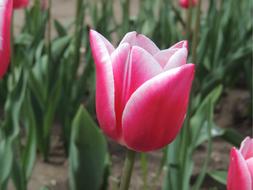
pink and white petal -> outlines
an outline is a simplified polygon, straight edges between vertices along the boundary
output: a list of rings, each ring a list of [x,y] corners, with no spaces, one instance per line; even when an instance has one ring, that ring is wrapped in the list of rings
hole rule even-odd
[[[128,43],[132,46],[138,46],[144,49],[149,52],[149,53],[153,55],[160,51],[160,49],[156,46],[154,42],[145,36],[146,35],[138,34],[138,33],[134,31],[135,32],[130,32],[125,35],[120,43],[120,44],[124,43]]]
[[[187,63],[187,60],[188,52],[186,48],[181,48],[173,54],[167,62],[165,66],[164,65],[164,70],[167,70],[182,66],[183,65]]]
[[[109,54],[111,55],[112,53],[115,49],[113,45],[102,35],[96,31],[91,29],[90,32],[90,37],[91,35],[93,36],[99,40],[103,40],[102,41],[104,44]]]
[[[127,85],[127,82],[126,84],[126,88],[124,89],[128,89],[128,93],[127,100],[137,88],[143,84],[143,83],[157,75],[163,72],[163,70],[159,63],[154,59],[152,55],[148,53],[145,49],[142,48],[137,46],[133,46],[130,53],[130,62],[131,66],[130,67],[131,71],[129,77],[130,78],[125,78],[125,81],[130,80]]]
[[[253,157],[249,158],[251,159],[246,160],[247,165],[250,173],[251,175],[251,184],[252,184],[251,188],[253,189]]]
[[[93,56],[95,60],[96,68],[96,108],[97,116],[100,126],[105,133],[114,140],[118,140],[120,137],[120,135],[116,129],[116,117],[114,108],[115,106],[115,95],[114,97],[115,92],[114,85],[113,70],[109,53],[105,45],[103,40],[97,32],[90,30],[90,43]]]
[[[247,137],[246,137],[243,142],[242,142],[240,147],[240,151],[244,158],[247,159],[253,157],[253,138]]]
[[[111,57],[113,68],[114,79],[115,89],[115,105],[116,121],[118,130],[122,131],[121,130],[121,122],[122,104],[122,87],[124,75],[125,70],[124,69],[125,67],[128,63],[130,52],[130,46],[128,43],[124,43],[120,45],[116,49],[112,54]]]
[[[0,1],[0,77],[1,79],[6,72],[10,61],[10,36],[11,30],[10,32],[11,24],[12,10],[13,4],[12,0],[4,0]]]
[[[174,49],[170,49],[162,50],[155,54],[154,57],[161,66],[163,68],[166,64],[173,54],[176,54],[174,53],[178,51],[178,49],[176,48],[172,48]]]
[[[177,48],[175,49],[180,48],[184,48],[188,49],[188,41],[186,40],[182,40],[184,41],[181,41],[175,44],[168,49],[172,49]]]
[[[163,147],[171,142],[176,136],[180,130],[184,120],[186,113],[188,102],[191,86],[194,76],[194,64],[187,64],[187,65],[164,72],[146,82],[137,89],[132,95],[128,101],[123,112],[122,125],[123,138],[127,146],[131,149],[142,152],[152,151]]]
[[[162,72],[162,68],[150,54],[145,50],[137,46],[130,47],[129,43],[122,43],[115,51],[112,55],[113,69],[114,73],[116,97],[117,122],[118,121],[120,122],[117,124],[121,126],[121,120],[122,112],[124,108],[126,103],[133,92],[141,85],[146,81]]]
[[[252,190],[252,184],[251,177],[247,164],[245,160],[241,154],[236,148],[232,148],[230,155],[230,160],[228,172],[227,183],[227,190],[237,190],[241,189],[246,190]]]

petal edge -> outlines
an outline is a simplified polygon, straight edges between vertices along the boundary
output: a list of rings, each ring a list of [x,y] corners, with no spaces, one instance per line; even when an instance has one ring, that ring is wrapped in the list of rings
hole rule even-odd
[[[171,142],[179,131],[181,127],[185,117],[191,85],[194,75],[194,64],[188,64],[178,68],[172,69],[163,73],[162,73],[146,82],[135,91],[127,103],[123,113],[123,124],[122,128],[123,132],[123,138],[127,146],[131,149],[142,152],[152,151],[163,147]]]

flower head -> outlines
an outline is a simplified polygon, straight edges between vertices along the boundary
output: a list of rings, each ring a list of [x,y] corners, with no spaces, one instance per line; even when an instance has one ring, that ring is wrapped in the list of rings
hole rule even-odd
[[[181,7],[187,9],[192,6],[195,6],[197,4],[197,0],[180,0],[179,3]]]
[[[253,190],[253,139],[248,137],[241,143],[241,147],[238,151],[234,146],[232,149],[230,155],[230,160],[228,173],[227,182],[227,190],[240,190],[238,189],[245,190]]]
[[[126,146],[131,149],[142,152],[155,150],[161,148],[169,143],[175,138],[183,123],[185,116],[192,82],[194,75],[194,64],[186,64],[187,58],[187,41],[181,41],[170,48],[165,50],[161,50],[149,39],[146,36],[132,32],[127,33],[120,43],[116,50],[111,43],[95,30],[90,30],[90,41],[92,52],[96,66],[96,110],[99,123],[105,134],[121,144]]]
[[[28,6],[29,2],[29,0],[13,0],[13,8],[15,9],[24,8]]]

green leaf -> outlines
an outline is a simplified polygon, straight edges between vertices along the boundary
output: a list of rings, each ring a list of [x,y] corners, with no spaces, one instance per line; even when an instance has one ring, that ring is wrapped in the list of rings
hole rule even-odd
[[[105,138],[104,137],[97,126],[94,122],[91,117],[85,109],[81,106],[78,111],[72,123],[72,129],[70,149],[69,157],[70,163],[70,171],[69,175],[70,179],[70,189],[75,190],[86,189],[99,190],[100,186],[102,185],[104,172],[106,164],[107,147]]]
[[[16,188],[16,190],[26,190],[27,182],[25,178],[24,171],[23,169],[22,171],[22,167],[21,164],[18,159],[18,150],[14,150],[15,152],[14,154],[15,158],[13,159],[12,168],[12,176],[13,182]],[[17,146],[16,147],[17,149]]]
[[[13,156],[11,144],[11,142],[7,140],[4,140],[0,139],[0,172],[0,187],[5,183],[9,176],[11,171],[12,166]]]
[[[52,50],[53,60],[55,61],[59,61],[59,59],[63,57],[64,52],[66,51],[69,44],[71,40],[70,36],[63,36],[65,37],[58,38],[52,42]]]
[[[26,97],[24,106],[24,112],[26,113],[26,117],[24,117],[24,124],[26,128],[27,132],[27,142],[22,153],[23,153],[22,158],[22,166],[24,170],[25,174],[25,179],[28,180],[31,175],[35,160],[36,156],[36,149],[37,145],[36,134],[36,125],[35,116],[32,109],[31,99],[29,94],[27,94]]]
[[[194,146],[195,147],[199,145],[203,142],[208,139],[207,130],[208,128],[206,124],[208,119],[209,118],[205,115],[208,113],[210,108],[210,103],[214,108],[215,103],[218,99],[222,91],[222,86],[219,86],[214,89],[214,90],[210,92],[207,96],[202,102],[193,116],[190,121],[192,137]],[[216,136],[219,134],[223,134],[217,131],[213,130],[212,131],[213,135]],[[214,126],[215,125],[212,121],[212,125]]]
[[[214,179],[215,180],[224,185],[226,185],[227,173],[227,171],[211,171],[207,173],[209,174],[208,175]]]
[[[229,128],[228,129],[224,129],[224,131],[222,137],[225,140],[235,146],[239,147],[244,138],[240,133],[233,129]]]
[[[54,20],[54,25],[57,32],[59,36],[63,36],[67,35],[67,31],[64,27],[58,20]]]

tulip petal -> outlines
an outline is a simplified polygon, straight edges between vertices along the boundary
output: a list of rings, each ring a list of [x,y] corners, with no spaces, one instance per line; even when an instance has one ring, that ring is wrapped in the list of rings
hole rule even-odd
[[[244,158],[247,159],[253,157],[253,139],[250,138],[250,137],[246,137],[248,138],[245,138],[243,142],[242,142],[240,147],[240,151]]]
[[[232,148],[230,155],[230,161],[228,173],[227,182],[227,189],[230,190],[240,190],[238,189],[247,190],[252,190],[252,183],[250,173],[247,165],[246,162],[241,154],[236,148]]]
[[[167,70],[181,66],[187,63],[187,58],[188,52],[186,48],[181,48],[173,54],[167,62],[165,66],[164,65],[164,70]]]
[[[139,87],[132,95],[127,103],[123,112],[122,123],[123,138],[127,146],[131,149],[142,152],[155,150],[161,148],[171,142],[179,131],[183,123],[185,116],[192,82],[194,75],[194,64],[188,64],[181,67],[170,70],[160,74],[149,80]]]
[[[24,8],[28,6],[29,2],[29,0],[13,0],[13,8],[15,9]]]
[[[12,10],[12,0],[2,0],[4,1],[0,1],[0,78],[2,78],[6,71],[8,67],[10,60],[10,33]]]
[[[114,73],[115,87],[116,101],[115,99],[116,104],[117,126],[121,126],[121,120],[122,112],[124,108],[126,103],[133,92],[141,85],[146,81],[153,77],[162,72],[162,68],[152,56],[145,50],[137,46],[130,47],[129,43],[123,43],[113,52],[112,57],[113,69]]]
[[[113,68],[114,77],[115,89],[115,111],[116,115],[117,129],[118,127],[121,132],[121,113],[123,108],[122,105],[122,86],[124,75],[124,69],[127,64],[129,58],[130,50],[130,45],[127,43],[123,43],[112,53],[111,57]]]
[[[186,40],[182,40],[184,41],[181,41],[175,44],[168,49],[172,49],[177,48],[175,49],[179,48],[183,48],[183,47],[187,49],[188,49],[188,41]]]
[[[96,38],[103,41],[104,45],[105,45],[107,50],[110,55],[112,54],[112,53],[115,49],[113,45],[102,35],[96,31],[91,29],[90,31],[90,35],[91,34]]]
[[[178,49],[176,48],[172,48],[174,49],[170,49],[162,50],[155,54],[154,57],[161,66],[163,68],[166,64],[173,54],[176,54],[174,53],[178,51]]]
[[[96,66],[96,110],[98,119],[100,126],[107,135],[113,139],[116,140],[119,138],[120,134],[116,129],[116,118],[114,109],[115,105],[114,86],[113,70],[109,53],[108,49],[105,44],[103,39],[100,34],[90,29],[90,43],[92,52]]]
[[[251,186],[252,184],[251,188],[253,189],[253,157],[252,157],[246,161],[248,167],[251,177]]]
[[[149,53],[153,55],[160,51],[158,47],[156,46],[154,42],[145,36],[146,35],[139,34],[136,32],[130,32],[126,34],[120,43],[120,44],[124,43],[128,43],[132,46],[138,46],[144,49],[149,52]]]
[[[180,0],[179,3],[182,8],[183,8],[187,9],[191,6],[189,5],[194,6],[197,4],[197,0]]]

